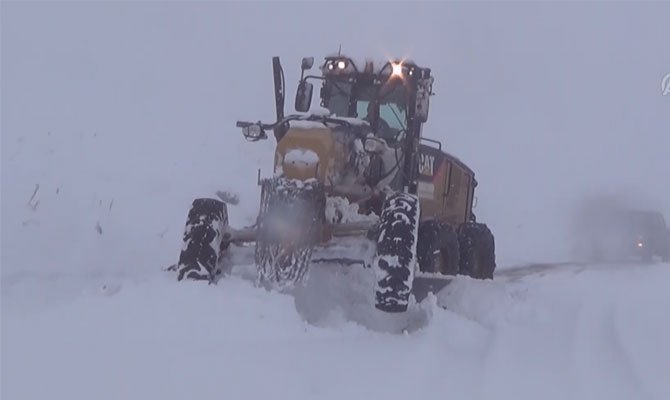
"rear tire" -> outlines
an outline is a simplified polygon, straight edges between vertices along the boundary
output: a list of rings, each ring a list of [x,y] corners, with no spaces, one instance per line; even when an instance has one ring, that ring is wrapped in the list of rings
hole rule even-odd
[[[417,254],[420,272],[439,273],[446,275],[457,275],[459,271],[460,251],[459,246],[458,235],[450,225],[442,223],[436,220],[427,220],[420,224],[418,233]]]
[[[477,223],[468,223],[461,225],[459,231],[460,255],[460,274],[469,276],[476,279],[492,279],[496,265],[495,260],[495,244],[494,237],[490,230],[485,224]]]
[[[414,269],[417,261],[416,254],[420,211],[418,197],[405,193],[394,193],[386,198],[380,218],[379,223],[376,251],[372,261],[372,267],[375,273],[375,308],[385,312],[403,312],[407,310],[414,276]]]
[[[222,242],[224,230],[228,223],[228,217],[226,204],[216,199],[202,198],[193,201],[187,220],[183,237],[183,244],[177,268],[179,282],[185,279],[214,281],[221,272],[219,265],[219,260],[227,245]]]

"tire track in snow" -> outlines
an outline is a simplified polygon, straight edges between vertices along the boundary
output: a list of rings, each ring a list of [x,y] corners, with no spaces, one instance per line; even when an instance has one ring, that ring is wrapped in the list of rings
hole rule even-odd
[[[537,298],[519,298],[510,293],[508,301],[499,303],[501,316],[494,321],[491,327],[491,337],[483,367],[481,386],[477,398],[537,398],[563,400],[570,397],[570,376],[565,372],[570,370],[570,358],[566,349],[571,348],[570,331],[571,325],[563,325],[570,308],[556,309]]]
[[[561,262],[563,263],[536,263],[525,265],[503,268],[497,271],[496,271],[494,279],[498,279],[507,282],[515,282],[522,281],[529,277],[544,277],[549,274],[560,272],[569,272],[577,275],[584,271],[589,266],[583,263]]]
[[[575,362],[578,388],[580,392],[580,398],[624,399],[634,399],[638,400],[651,399],[650,395],[642,383],[635,369],[620,340],[616,325],[616,304],[587,305],[580,309],[577,318],[577,327],[575,341]]]

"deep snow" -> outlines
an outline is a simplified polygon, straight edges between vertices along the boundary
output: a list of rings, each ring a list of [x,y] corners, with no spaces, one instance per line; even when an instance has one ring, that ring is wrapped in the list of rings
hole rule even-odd
[[[569,259],[562,223],[569,214],[564,205],[594,189],[626,187],[669,215],[668,175],[667,99],[661,97],[657,86],[670,63],[665,47],[667,5],[578,5],[560,6],[434,5],[422,11],[389,6],[371,28],[353,22],[351,30],[324,29],[319,6],[196,4],[2,4],[2,69],[1,382],[2,399],[343,398],[453,397],[467,399],[670,399],[670,318],[669,265],[523,265]],[[193,198],[225,191],[239,195],[239,205],[229,207],[232,226],[252,224],[258,200],[256,168],[271,174],[273,141],[248,144],[234,126],[234,120],[272,119],[270,57],[278,53],[283,59],[291,94],[300,56],[326,54],[340,41],[354,53],[403,53],[434,68],[437,91],[427,132],[478,171],[478,218],[491,224],[497,239],[500,270],[492,283],[459,278],[438,295],[396,318],[376,313],[370,305],[366,270],[318,264],[313,267],[307,287],[293,296],[253,288],[253,271],[240,256],[242,266],[216,286],[176,281],[174,275],[161,269],[176,262],[188,206]],[[399,35],[391,21],[398,12],[424,21],[415,35]],[[338,8],[332,17],[360,14]]]
[[[314,269],[306,292],[293,297],[254,288],[249,280],[235,275],[212,287],[202,283],[176,284],[173,274],[159,274],[142,280],[119,276],[91,276],[37,275],[3,279],[3,399],[70,398],[74,399],[211,398],[400,398],[446,396],[468,399],[666,399],[670,390],[670,359],[667,281],[670,277],[668,265],[646,266],[621,265],[584,267],[566,266],[520,277],[502,272],[493,283],[459,278],[440,293],[390,324],[408,327],[411,332],[404,335],[384,333],[389,324],[365,302],[360,269],[336,272],[323,265]]]

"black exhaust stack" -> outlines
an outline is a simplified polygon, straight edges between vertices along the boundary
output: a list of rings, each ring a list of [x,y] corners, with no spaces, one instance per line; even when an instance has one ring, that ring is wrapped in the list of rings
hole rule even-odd
[[[285,82],[283,70],[281,66],[279,57],[274,56],[272,60],[273,64],[274,90],[275,97],[276,115],[277,121],[284,120],[285,87]],[[281,140],[288,129],[288,124],[278,124],[274,129],[274,134],[277,141]]]

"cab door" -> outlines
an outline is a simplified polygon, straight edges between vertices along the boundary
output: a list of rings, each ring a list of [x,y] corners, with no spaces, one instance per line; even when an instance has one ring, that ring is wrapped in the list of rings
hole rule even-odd
[[[447,176],[446,190],[443,202],[445,218],[447,222],[457,225],[465,222],[469,220],[473,193],[472,189],[473,185],[473,179],[472,175],[458,164],[448,159],[449,169],[449,173]]]

